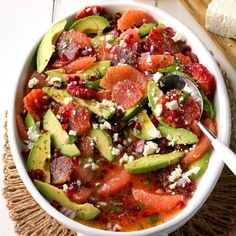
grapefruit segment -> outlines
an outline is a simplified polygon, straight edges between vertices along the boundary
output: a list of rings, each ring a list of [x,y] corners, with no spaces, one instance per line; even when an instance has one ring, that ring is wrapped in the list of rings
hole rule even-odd
[[[121,34],[121,38],[124,39],[127,44],[127,45],[132,46],[134,43],[139,42],[140,42],[140,38],[137,30],[132,28],[131,28],[129,29],[128,29],[124,32]]]
[[[128,11],[124,13],[120,19],[119,19],[117,23],[118,27],[121,31],[124,31],[129,28],[133,26],[140,26],[145,23],[148,23],[155,22],[155,21],[152,16],[151,16],[147,13],[143,11],[139,10],[128,10]]]
[[[158,68],[164,68],[169,66],[173,64],[174,62],[174,57],[170,55],[151,55],[147,57],[142,57],[138,58],[138,69],[143,72],[148,71],[152,73],[154,73],[156,72]]]
[[[102,87],[106,89],[110,89],[111,90],[115,84],[121,81],[128,80],[132,81],[137,84],[138,84],[142,92],[145,93],[147,89],[147,84],[148,84],[147,80],[141,72],[131,66],[127,65],[118,65],[120,66],[115,66],[111,67],[107,70],[106,74],[102,79],[100,85]]]
[[[134,82],[127,80],[119,82],[113,86],[112,95],[112,100],[119,105],[126,109],[128,109],[138,104],[142,98],[143,97],[143,93],[140,91],[140,87]]]

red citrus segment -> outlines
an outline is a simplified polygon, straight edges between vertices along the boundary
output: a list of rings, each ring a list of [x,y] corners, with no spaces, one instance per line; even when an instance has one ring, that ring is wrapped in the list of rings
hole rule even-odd
[[[206,67],[201,64],[196,63],[192,65],[193,77],[195,79],[197,83],[208,97],[211,98],[213,97],[216,89],[216,83],[214,77],[209,71]]]
[[[192,63],[191,59],[187,56],[186,56],[181,53],[177,53],[176,55],[175,53],[175,57],[180,61],[183,66],[190,66]]]
[[[96,92],[95,99],[100,102],[101,102],[105,99],[107,100],[111,100],[112,98],[112,91],[110,90],[98,90],[100,91]]]
[[[18,134],[21,140],[26,140],[28,139],[26,127],[25,128],[24,122],[21,116],[19,115],[17,115],[16,118],[16,126]]]
[[[140,26],[145,23],[148,23],[155,22],[155,21],[152,16],[151,16],[147,13],[143,11],[139,10],[127,10],[118,21],[117,23],[118,27],[121,31],[124,31],[129,28],[133,26]]]
[[[86,201],[92,193],[93,191],[92,189],[84,187],[81,187],[76,190],[68,190],[66,194],[68,197],[69,198],[74,202],[78,203],[79,204],[86,202]]]
[[[107,70],[106,74],[102,79],[100,85],[102,87],[106,89],[110,89],[111,90],[112,88],[117,82],[127,80],[133,81],[139,85],[142,92],[145,93],[147,89],[147,80],[143,75],[143,74],[136,69],[131,66],[127,65],[118,65],[120,66],[115,66],[111,67]]]
[[[30,76],[29,80],[33,79],[34,78],[38,80],[37,84],[36,85],[35,84],[33,88],[36,89],[40,89],[49,85],[48,84],[46,81],[46,76],[43,74],[39,73],[36,71],[35,70],[31,76]],[[29,91],[28,85],[27,87],[27,91]]]
[[[45,93],[40,89],[33,89],[24,97],[23,102],[24,100],[24,105],[28,112],[32,115],[34,119],[38,121],[44,112],[46,112],[48,108],[48,99]]]
[[[140,39],[137,29],[133,29],[132,28],[128,29],[124,32],[122,33],[120,37],[128,44],[126,45],[132,46],[134,43],[139,42],[140,42]]]
[[[78,144],[77,145],[81,153],[81,157],[89,157],[93,156],[94,146],[93,148],[93,143],[90,137],[86,136],[81,136],[78,141]]]
[[[134,82],[128,80],[124,80],[126,81],[119,82],[113,86],[112,93],[112,100],[119,105],[126,109],[128,109],[139,103],[143,96],[143,94],[140,90],[140,87]]]
[[[65,116],[66,113],[70,122],[68,122],[70,130],[76,131],[77,133],[77,135],[82,135],[87,133],[91,127],[90,118],[90,114],[88,110],[84,107],[79,104],[74,102],[70,102],[69,104],[62,107],[60,107],[58,114],[62,116],[62,117]]]
[[[150,193],[142,189],[133,189],[132,192],[134,199],[142,204],[148,209],[154,213],[161,213],[169,211],[175,208],[176,208],[179,203],[179,202],[183,201],[183,196],[179,195],[172,195],[174,196],[168,195],[161,195]]]
[[[202,135],[202,132],[198,125],[197,121],[195,120],[192,124],[190,128],[193,133],[199,137]]]
[[[212,148],[211,143],[206,136],[202,134],[202,135],[199,140],[194,149],[193,149],[185,155],[185,157],[181,161],[187,165],[189,165],[195,162],[201,158],[205,152],[206,152]],[[214,134],[216,134],[216,127],[212,120],[208,119],[207,119],[202,123]]]
[[[174,57],[170,55],[151,55],[147,57],[142,57],[138,58],[138,69],[143,72],[148,71],[152,73],[154,73],[156,72],[158,68],[164,68],[169,66],[173,64],[174,62]]]
[[[165,123],[170,124],[172,127],[177,128],[186,128],[191,126],[193,122],[199,118],[200,114],[200,109],[196,102],[194,101],[192,97],[188,97],[186,101],[182,102],[179,101],[180,97],[182,96],[180,92],[175,90],[171,90],[171,91],[167,93],[163,99],[161,101],[162,106],[163,110],[161,116],[161,117]],[[176,105],[176,109],[171,108],[169,107],[169,103],[173,103],[173,102],[177,103]]]
[[[94,57],[81,57],[77,59],[70,63],[64,67],[65,72],[69,74],[88,69],[96,60],[96,58]]]
[[[103,184],[102,185],[98,190],[98,194],[100,195],[107,196],[114,193],[118,191],[131,182],[131,175],[122,168],[124,167],[118,167],[118,168],[110,170],[109,174],[106,177]]]
[[[153,28],[148,37],[148,40],[149,44],[154,46],[154,52],[157,54],[162,54],[166,52],[171,53],[169,54],[174,55],[179,52],[180,52],[180,50],[177,43],[172,39],[172,34],[169,29],[163,28]]]
[[[104,7],[98,6],[87,6],[76,14],[75,19],[78,20],[88,16],[94,15],[98,15],[102,16],[106,14],[106,11]]]

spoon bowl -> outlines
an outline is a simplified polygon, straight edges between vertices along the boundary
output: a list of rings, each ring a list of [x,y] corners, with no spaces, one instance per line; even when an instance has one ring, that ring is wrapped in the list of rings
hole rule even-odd
[[[197,123],[199,127],[203,133],[210,141],[214,149],[219,153],[221,157],[224,162],[234,174],[235,176],[236,174],[236,154],[229,149],[231,148],[228,147],[223,143],[218,140],[216,136],[201,123],[201,118],[203,111],[203,99],[201,94],[199,90],[195,84],[189,79],[181,77],[177,75],[168,75],[163,77],[158,80],[158,87],[161,89],[164,94],[174,89],[184,91],[190,94],[199,107],[200,109],[200,115]]]

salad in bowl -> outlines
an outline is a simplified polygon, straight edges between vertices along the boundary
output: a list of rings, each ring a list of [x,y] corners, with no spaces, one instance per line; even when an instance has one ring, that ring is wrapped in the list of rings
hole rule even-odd
[[[212,133],[217,134],[217,124],[215,120],[213,101],[216,89],[216,81],[213,74],[200,61],[187,42],[184,34],[157,20],[146,11],[138,9],[120,10],[112,12],[104,6],[89,6],[80,11],[70,20],[61,20],[50,28],[43,37],[37,50],[35,69],[26,75],[22,110],[15,116],[16,126],[21,143],[22,153],[28,175],[38,190],[53,207],[68,218],[90,227],[108,231],[123,232],[145,230],[170,221],[183,211],[194,194],[200,178],[207,169],[211,154],[211,144],[198,127],[197,122],[198,118]],[[198,105],[189,92],[178,90],[161,91],[160,79],[167,76],[185,78],[194,83],[200,91],[204,102],[202,115]]]

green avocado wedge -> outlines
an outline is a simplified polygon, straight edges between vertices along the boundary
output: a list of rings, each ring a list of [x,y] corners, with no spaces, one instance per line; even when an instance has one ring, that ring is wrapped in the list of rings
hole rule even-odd
[[[142,110],[137,116],[137,118],[141,124],[141,130],[137,132],[136,130],[131,129],[131,134],[140,139],[147,140],[152,140],[158,138],[160,138],[160,133],[151,121],[148,115],[147,114],[146,110]]]
[[[141,38],[149,34],[152,29],[157,25],[153,23],[145,23],[138,28],[138,32]]]
[[[31,126],[37,133],[41,133],[40,132],[39,128],[33,118],[30,114],[31,113],[27,113],[26,117],[25,118],[25,125],[28,130]]]
[[[88,203],[80,204],[73,202],[67,197],[63,191],[63,190],[57,188],[49,184],[36,180],[34,180],[34,183],[39,191],[48,201],[52,201],[53,200],[57,202],[62,206],[68,207],[72,210],[76,211],[76,216],[81,219],[84,220],[90,220],[94,219],[98,216],[100,212],[99,209]]]
[[[191,179],[195,180],[196,179],[197,179],[202,176],[206,172],[208,165],[211,153],[211,151],[209,151],[205,153],[201,158],[201,159],[192,164],[189,168],[190,171],[192,168],[199,167],[200,169],[197,174],[193,174],[191,175]]]
[[[88,16],[84,18],[80,19],[73,23],[70,29],[75,29],[73,30],[79,31],[88,35],[93,33],[98,34],[102,34],[104,29],[110,26],[110,24],[108,20],[101,16],[97,16],[93,15],[94,16]]]
[[[173,128],[169,126],[164,126],[160,125],[159,124],[158,129],[163,137],[167,138],[168,135],[172,137],[173,140],[177,140],[175,142],[175,144],[193,144],[197,142],[198,141],[198,137],[195,134],[188,130],[183,128]]]
[[[37,71],[40,73],[42,73],[46,67],[52,55],[55,50],[55,44],[59,36],[64,29],[67,23],[67,22],[65,19],[58,22],[49,29],[45,34],[38,48],[37,53],[37,59],[36,57],[37,65]]]
[[[134,174],[149,173],[147,172],[155,171],[160,169],[165,168],[178,162],[184,157],[185,153],[186,152],[172,152],[167,154],[153,155],[142,157],[126,164],[124,166],[126,171],[131,173]]]
[[[40,169],[44,171],[44,182],[49,183],[50,183],[50,153],[51,145],[50,134],[48,131],[47,133],[40,135],[38,139],[35,142],[30,152],[29,156],[27,160],[26,167],[27,165],[27,170],[31,170]]]
[[[86,108],[95,114],[104,118],[104,119],[108,119],[112,117],[115,113],[115,111],[110,109],[110,107],[100,107],[98,102],[90,100],[84,100],[80,98],[73,97],[68,94],[66,90],[57,89],[50,87],[52,88],[47,87],[43,87],[42,89],[46,94],[52,98],[57,102],[63,105],[66,105],[65,101],[67,100],[67,99],[78,103]]]
[[[48,76],[50,78],[54,77],[58,77],[62,79],[63,80],[67,80],[65,79],[69,76],[75,77],[73,76],[78,76],[83,80],[88,80],[89,77],[93,76],[97,78],[98,79],[102,78],[105,74],[107,70],[110,66],[110,60],[105,60],[103,61],[95,62],[91,67],[84,71],[80,73],[70,74],[66,74],[63,69],[57,69],[49,70],[45,72]]]
[[[94,140],[95,144],[96,147],[105,158],[110,162],[114,160],[114,157],[111,151],[112,144],[112,140],[110,136],[105,130],[102,130],[98,128],[96,129],[91,129],[88,136],[92,138]]]
[[[57,119],[53,112],[49,109],[46,114],[43,120],[43,128],[48,131],[50,132],[51,138],[55,147],[60,150],[61,153],[69,157],[78,156],[80,155],[80,151],[79,150],[75,144],[70,144],[69,141],[69,136],[65,130],[64,131],[60,123]]]

